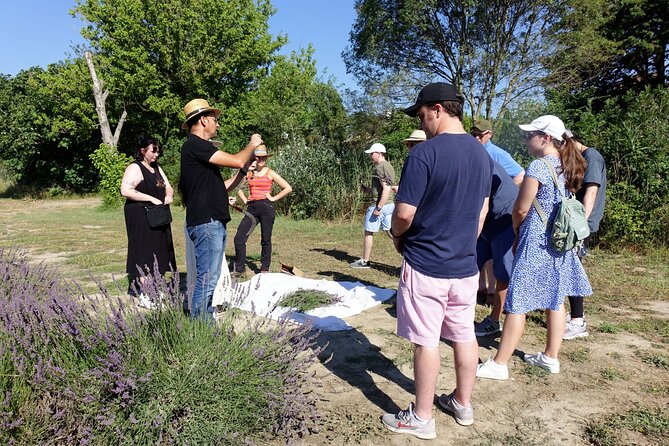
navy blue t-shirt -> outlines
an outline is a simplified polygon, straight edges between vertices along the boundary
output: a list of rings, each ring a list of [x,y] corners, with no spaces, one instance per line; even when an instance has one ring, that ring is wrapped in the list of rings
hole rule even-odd
[[[484,225],[482,233],[489,238],[494,238],[495,235],[506,230],[506,226],[510,224],[512,211],[519,191],[518,187],[507,173],[502,165],[493,159],[493,164],[492,183],[489,202],[489,208]]]
[[[442,133],[414,147],[407,158],[403,168],[399,190],[395,201],[411,205],[417,208],[412,224],[404,236],[404,258],[415,270],[430,277],[452,279],[469,277],[477,274],[476,249],[479,217],[484,198],[490,195],[492,180],[493,161],[480,143],[472,135]]]
[[[497,219],[505,215],[511,213],[518,194],[519,189],[510,176],[506,172],[504,168],[497,162],[493,160],[493,172],[489,212],[487,219]]]

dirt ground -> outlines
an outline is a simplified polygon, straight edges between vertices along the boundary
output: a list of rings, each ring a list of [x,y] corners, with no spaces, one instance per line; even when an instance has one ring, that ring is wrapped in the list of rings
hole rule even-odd
[[[442,445],[496,444],[519,445],[588,445],[584,430],[588,421],[610,413],[620,413],[638,405],[645,405],[650,401],[667,406],[666,393],[661,403],[654,395],[641,392],[643,386],[666,387],[669,373],[639,361],[636,351],[651,348],[651,343],[637,336],[625,333],[612,334],[592,333],[589,337],[565,342],[562,353],[561,374],[549,375],[529,367],[518,357],[514,357],[510,365],[509,381],[477,380],[474,393],[475,423],[469,427],[459,426],[452,417],[435,407],[434,413],[438,437],[431,443]],[[376,307],[348,320],[356,329],[348,332],[322,333],[320,337],[322,345],[327,345],[322,364],[314,368],[322,384],[319,390],[321,410],[326,414],[321,432],[299,444],[308,445],[334,444],[391,445],[420,444],[426,442],[407,435],[395,434],[385,430],[378,419],[382,413],[403,410],[413,398],[413,374],[410,347],[394,335],[396,327],[394,303]],[[438,394],[451,392],[455,383],[452,349],[443,342],[440,347],[442,367],[438,382]],[[537,335],[525,335],[518,349],[531,353],[542,351],[542,337],[537,326]],[[483,361],[494,354],[497,340],[485,339],[480,344],[480,357]],[[608,366],[619,375],[620,379],[608,380],[601,376]],[[638,438],[628,444],[658,444],[652,439]],[[669,314],[664,307],[663,318],[669,318]],[[579,352],[588,357],[579,360]]]
[[[429,442],[436,445],[646,445],[669,444],[669,348],[669,296],[648,284],[660,273],[635,264],[631,259],[601,253],[588,269],[596,295],[586,305],[590,337],[564,342],[561,354],[561,373],[550,375],[534,367],[529,367],[520,359],[524,352],[535,353],[543,349],[546,334],[543,318],[539,313],[530,315],[525,333],[510,366],[509,381],[477,380],[474,392],[475,423],[469,427],[459,426],[452,417],[434,406],[438,438]],[[411,344],[396,336],[395,298],[348,319],[354,330],[342,332],[322,332],[317,342],[325,348],[313,370],[320,385],[314,389],[323,418],[318,431],[297,443],[301,445],[413,445],[427,442],[410,436],[391,433],[382,426],[379,417],[385,412],[396,412],[407,407],[414,395]],[[350,269],[347,262],[355,259],[360,240],[328,239],[321,230],[295,237],[299,223],[277,222],[274,239],[281,253],[276,260],[298,265],[312,278],[328,277],[337,280],[357,280],[391,288],[397,288],[399,256],[392,257],[389,244],[378,242],[374,253],[388,257],[387,264],[374,264],[371,270],[360,272]],[[19,232],[29,227],[19,216],[28,212],[52,212],[95,205],[95,199],[0,203],[3,247]],[[455,382],[452,348],[444,342],[440,344],[442,364],[437,393],[451,393]],[[62,249],[35,254],[34,259],[59,267],[69,255],[71,249]],[[481,339],[479,353],[482,362],[494,355],[499,339]],[[117,220],[98,224],[82,222],[81,231],[95,231],[123,224]],[[178,250],[183,232],[176,227],[173,231]],[[480,304],[477,309],[478,320],[489,310]],[[630,412],[641,413],[641,420],[631,421]],[[629,271],[629,278],[621,278],[620,271]]]

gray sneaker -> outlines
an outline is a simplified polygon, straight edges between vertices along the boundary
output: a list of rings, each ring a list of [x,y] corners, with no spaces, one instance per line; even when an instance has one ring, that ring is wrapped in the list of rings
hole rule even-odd
[[[575,324],[570,321],[566,324],[566,328],[563,337],[564,340],[572,340],[577,338],[586,337],[588,336],[587,325],[584,320],[582,325]]]
[[[480,322],[475,322],[475,334],[477,337],[492,336],[499,336],[502,332],[502,328],[500,322],[493,322],[489,315]]]
[[[381,418],[383,424],[392,432],[401,433],[412,435],[422,439],[432,439],[436,438],[436,430],[434,418],[426,422],[422,422],[417,419],[414,413],[414,403],[410,403],[408,409],[402,410],[396,414],[385,413]]]
[[[474,420],[473,407],[470,403],[462,409],[456,409],[454,402],[454,396],[455,390],[450,395],[442,394],[438,399],[439,406],[454,417],[456,422],[461,425],[466,426],[473,424]]]
[[[370,268],[369,261],[364,261],[363,259],[359,259],[359,260],[349,263],[350,267],[355,268],[359,268],[359,269],[363,268],[367,269]]]

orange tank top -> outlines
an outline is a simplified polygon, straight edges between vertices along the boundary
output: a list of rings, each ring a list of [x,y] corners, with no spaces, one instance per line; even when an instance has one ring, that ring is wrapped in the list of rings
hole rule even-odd
[[[255,176],[250,172],[248,180],[250,193],[249,200],[250,201],[262,200],[266,199],[266,194],[271,192],[273,181],[269,176],[269,169],[267,174],[262,176]]]

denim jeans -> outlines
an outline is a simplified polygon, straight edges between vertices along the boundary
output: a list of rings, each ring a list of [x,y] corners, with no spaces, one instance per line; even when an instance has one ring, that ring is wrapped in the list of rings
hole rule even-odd
[[[197,278],[193,292],[191,307],[191,317],[209,319],[213,317],[212,298],[217,282],[220,275],[226,240],[226,229],[224,224],[216,219],[207,223],[187,228],[188,236],[194,244]]]

